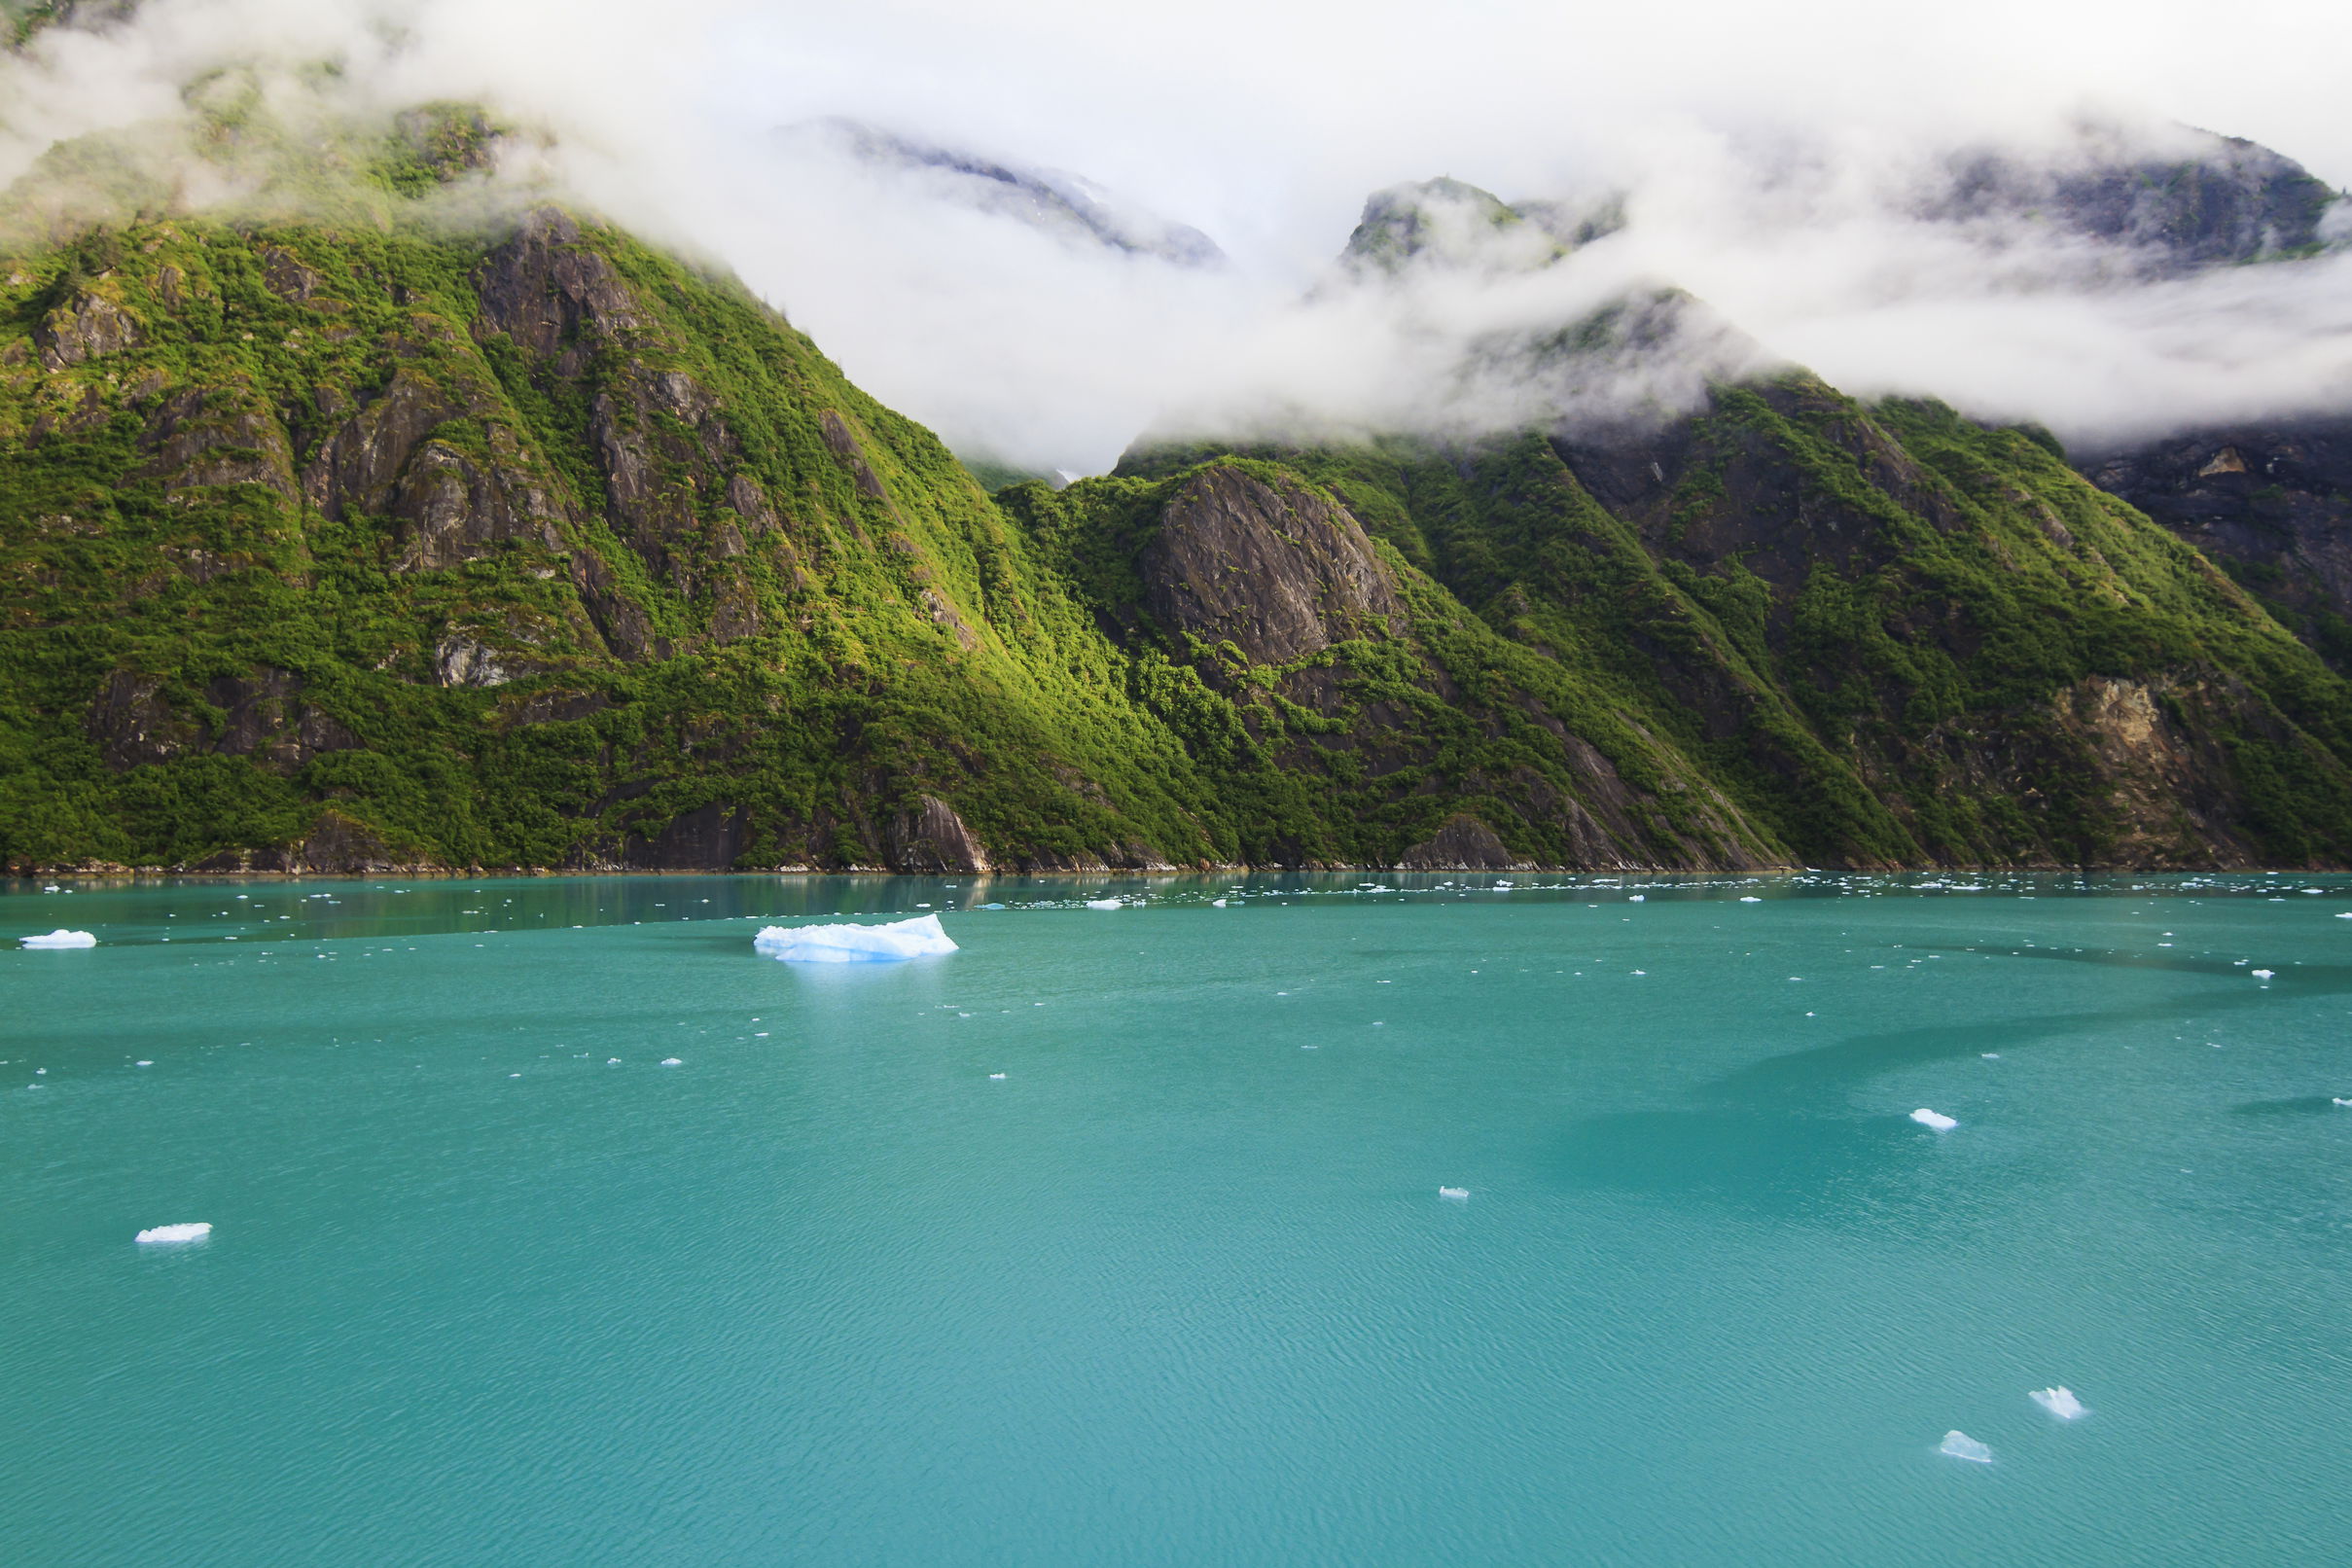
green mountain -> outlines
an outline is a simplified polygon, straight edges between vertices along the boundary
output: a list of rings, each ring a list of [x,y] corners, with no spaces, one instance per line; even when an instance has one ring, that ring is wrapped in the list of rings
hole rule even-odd
[[[2338,864],[2352,861],[2352,690],[2192,550],[2079,479],[2036,440],[1912,404],[1867,409],[1801,375],[1717,387],[1706,410],[1582,445],[1565,436],[1138,452],[1116,478],[987,493],[934,436],[866,398],[791,325],[733,283],[554,204],[498,218],[468,195],[490,126],[467,110],[430,110],[372,135],[288,136],[232,80],[210,86],[207,158],[270,174],[240,208],[187,216],[119,146],[65,146],[0,204],[18,238],[0,260],[0,863],[315,870],[415,867],[1060,869],[1216,864],[1754,868],[1795,864]],[[1569,331],[1558,343],[1621,351],[1642,333]]]
[[[2338,865],[2352,845],[2352,689],[2192,549],[2073,473],[2036,432],[1984,428],[1931,403],[1861,405],[1800,373],[1715,390],[1705,410],[1649,431],[1585,441],[1534,432],[1450,445],[1405,438],[1355,445],[1248,450],[1327,490],[1412,570],[1506,641],[1540,656],[1596,710],[1627,722],[1715,791],[1753,840],[1814,865]],[[1126,473],[1178,473],[1205,455],[1194,447],[1131,455]]]

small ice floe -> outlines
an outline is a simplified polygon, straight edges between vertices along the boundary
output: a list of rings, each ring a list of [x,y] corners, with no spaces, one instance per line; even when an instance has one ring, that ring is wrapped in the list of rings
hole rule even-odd
[[[46,893],[56,893],[60,891],[59,885],[55,884],[48,884],[43,887],[42,891]]]
[[[1979,1053],[1982,1059],[2000,1059],[2001,1053],[1992,1051]]]
[[[2334,1105],[2338,1107],[2352,1108],[2352,1098],[2340,1097],[2332,1097]]]
[[[92,933],[60,928],[45,935],[33,935],[20,938],[20,945],[26,949],[66,949],[94,947],[98,943]]]
[[[140,1230],[135,1237],[136,1242],[142,1244],[165,1244],[194,1242],[207,1239],[214,1226],[209,1223],[195,1223],[168,1225]]]
[[[1993,1454],[1989,1446],[1955,1429],[1945,1435],[1938,1451],[1946,1456],[1981,1464],[1993,1463]]]
[[[2273,979],[2274,971],[2266,969],[2256,969],[2251,971],[2252,977],[2263,980]]]
[[[955,951],[957,944],[944,934],[936,913],[879,925],[839,924],[795,928],[766,927],[753,939],[756,952],[785,962],[819,963],[847,963],[894,961]]]
[[[1737,901],[1743,903],[1760,903],[1764,901],[1760,897],[1751,895],[1749,896],[1743,896]]]
[[[1116,898],[1106,899],[1088,900],[1085,902],[1085,908],[1093,910],[1118,910],[1124,907],[1123,902]]]
[[[2028,1397],[2056,1417],[2067,1420],[2076,1419],[2088,1412],[2070,1390],[2062,1386],[2031,1391]]]
[[[1439,1190],[1439,1194],[1442,1199],[1466,1202],[1470,1196],[1470,1191],[1466,1188],[1442,1186]]]
[[[1937,1112],[1931,1109],[1922,1107],[1910,1112],[1909,1120],[1939,1131],[1949,1131],[1959,1123],[1956,1119]]]
[[[1003,1072],[998,1072],[987,1075],[991,1081],[998,1081],[1005,1080],[1008,1075]]]
[[[1223,898],[1212,900],[1211,908],[1223,909],[1228,907],[1228,900]]]
[[[608,1058],[607,1065],[617,1065],[622,1064],[622,1058],[616,1057]]]
[[[1630,895],[1627,902],[1632,903],[1639,903],[1646,902],[1646,896],[1641,894]]]
[[[673,1067],[683,1065],[682,1058],[671,1057],[662,1059],[659,1065],[666,1067]]]
[[[143,1059],[135,1062],[134,1065],[142,1068],[154,1066],[154,1060]]]

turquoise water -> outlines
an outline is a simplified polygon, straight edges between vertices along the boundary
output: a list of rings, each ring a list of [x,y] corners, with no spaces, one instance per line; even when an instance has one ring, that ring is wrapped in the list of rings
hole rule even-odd
[[[2352,1442],[2352,881],[2248,876],[2115,880],[1820,877],[1742,880],[1409,879],[1407,893],[1354,891],[1360,878],[1233,882],[1126,881],[1141,906],[1090,912],[1075,883],[672,878],[184,884],[0,894],[0,934],[89,928],[96,949],[0,955],[0,1561],[15,1564],[2200,1564],[2342,1561]],[[962,950],[932,961],[812,972],[754,957],[759,917],[939,909]],[[211,1221],[204,1244],[137,1247],[140,1228]],[[2026,1396],[2064,1383],[2093,1413],[2061,1424]],[[1952,1428],[1992,1445],[1990,1467],[1935,1452]],[[1960,1119],[1942,1135],[1907,1120],[1920,1106]]]

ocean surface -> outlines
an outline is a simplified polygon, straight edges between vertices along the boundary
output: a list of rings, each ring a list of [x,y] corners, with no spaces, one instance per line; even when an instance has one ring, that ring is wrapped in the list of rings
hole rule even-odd
[[[2352,1558],[2352,879],[2265,877],[1810,877],[992,880],[693,878],[10,884],[0,919],[0,1563],[45,1565],[1338,1565],[2304,1564]],[[961,950],[903,964],[815,969],[755,956],[761,925],[929,909]],[[15,939],[59,926],[94,932],[94,949],[18,952]],[[142,1228],[199,1222],[204,1242],[140,1246]],[[2028,1397],[2062,1384],[2090,1413],[2061,1422]],[[1988,1465],[1938,1452],[1955,1429],[1991,1448]]]

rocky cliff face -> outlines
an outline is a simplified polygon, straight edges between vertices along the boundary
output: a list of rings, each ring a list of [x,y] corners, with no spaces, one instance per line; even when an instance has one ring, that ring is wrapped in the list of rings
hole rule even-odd
[[[1283,477],[1269,482],[1235,469],[1217,465],[1190,477],[1165,503],[1158,530],[1143,550],[1138,568],[1147,588],[1146,606],[1160,627],[1208,644],[1229,642],[1251,663],[1287,663],[1358,635],[1381,636],[1398,628],[1404,608],[1361,526],[1323,491]]]
[[[2187,433],[2125,451],[2085,457],[2080,464],[2092,482],[2137,507],[2227,570],[2340,670],[2352,666],[2352,419],[2318,419],[2268,425],[2223,426]]]

